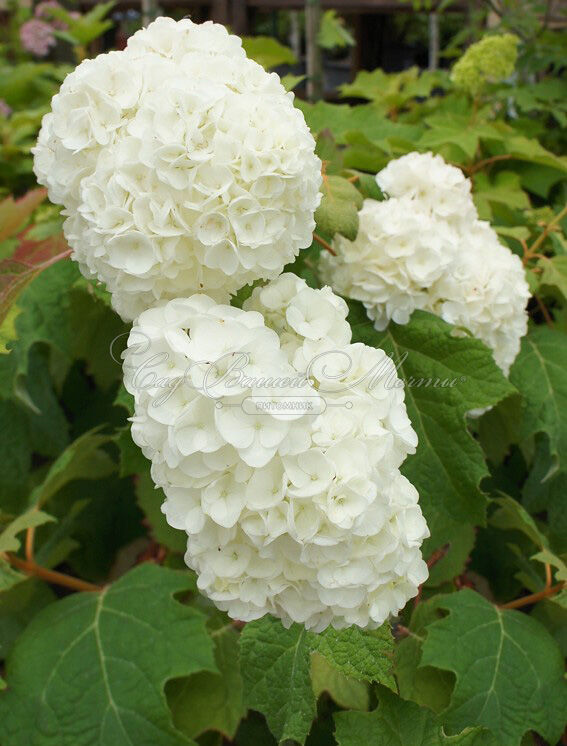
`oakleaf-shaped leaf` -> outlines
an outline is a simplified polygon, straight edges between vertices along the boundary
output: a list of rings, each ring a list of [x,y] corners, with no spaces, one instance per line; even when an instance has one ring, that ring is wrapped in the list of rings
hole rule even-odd
[[[322,188],[323,198],[315,214],[315,218],[319,230],[331,237],[337,232],[353,241],[358,231],[358,210],[362,207],[363,197],[353,184],[346,179],[336,175],[324,176]]]
[[[168,703],[171,707],[175,726],[181,731],[192,737],[196,737],[204,732],[213,730],[223,734],[229,741],[233,738],[239,723],[246,713],[243,701],[243,685],[239,664],[238,633],[230,623],[211,632],[215,647],[215,660],[219,673],[205,671],[195,674],[187,679],[172,682],[167,688]]]
[[[310,654],[313,644],[313,635],[297,623],[286,630],[279,621],[270,616],[266,616],[245,626],[240,639],[241,661],[245,702],[247,706],[264,714],[271,730],[279,743],[289,739],[304,743],[315,715],[315,701],[310,678]]]
[[[166,680],[204,670],[215,671],[212,642],[207,633],[203,614],[174,600],[172,595],[187,590],[186,574],[147,563],[139,566],[99,593],[76,594],[50,605],[37,615],[18,640],[6,663],[7,690],[0,695],[0,740],[4,746],[27,746],[34,743],[44,746],[90,746],[102,744],[126,746],[177,746],[194,743],[173,728],[163,689]]]
[[[343,712],[335,714],[336,731],[335,735],[339,746],[360,746],[366,744],[373,746],[498,746],[486,731],[480,728],[468,729],[456,736],[447,736],[431,711],[416,704],[402,699],[381,686],[378,692],[379,703],[377,709],[369,713],[355,712]]]
[[[465,589],[444,598],[439,605],[450,612],[447,617],[428,626],[421,663],[454,672],[456,680],[450,706],[441,716],[448,727],[458,730],[468,726],[481,725],[491,730],[500,746],[518,746],[525,732],[533,729],[551,743],[556,743],[566,723],[567,693],[562,656],[556,643],[543,626],[525,614],[511,610],[500,610],[473,590]]]

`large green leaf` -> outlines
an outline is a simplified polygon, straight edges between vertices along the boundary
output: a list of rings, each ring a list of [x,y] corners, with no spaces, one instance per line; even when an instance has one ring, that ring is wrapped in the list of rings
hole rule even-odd
[[[289,739],[304,743],[315,715],[315,698],[312,690],[310,676],[310,653],[313,642],[312,633],[296,623],[288,629],[283,628],[280,622],[272,617],[266,616],[261,620],[247,624],[242,633],[240,642],[245,704],[265,715],[268,725],[279,743]]]
[[[343,712],[335,715],[336,737],[339,746],[359,746],[364,743],[373,746],[497,746],[497,742],[493,740],[487,732],[479,728],[468,729],[455,736],[447,736],[431,711],[420,707],[415,703],[404,700],[381,686],[378,695],[379,703],[377,709],[369,713],[353,712]]]
[[[451,612],[447,617],[428,626],[421,663],[454,672],[456,683],[450,706],[442,715],[443,720],[450,728],[458,730],[468,726],[481,725],[493,732],[500,746],[518,746],[525,732],[533,729],[553,744],[559,738],[565,725],[567,708],[567,684],[564,679],[563,659],[557,644],[542,625],[521,612],[499,609],[474,591],[466,589],[445,597],[439,605]]]
[[[427,312],[415,312],[407,325],[390,324],[385,332],[376,332],[359,303],[351,303],[350,319],[353,330],[353,339],[384,350],[392,356],[398,368],[398,375],[404,379],[408,413],[419,439],[417,453],[407,459],[402,468],[403,472],[419,491],[421,504],[432,535],[423,548],[426,555],[458,536],[457,528],[467,524],[481,524],[485,521],[486,500],[479,488],[480,481],[488,474],[481,448],[467,430],[466,415],[470,410],[491,406],[514,391],[495,364],[489,350],[479,341],[470,337],[458,338],[453,336],[451,326]],[[452,561],[449,550],[438,566]]]
[[[204,616],[193,608],[181,605],[172,596],[188,588],[185,574],[144,563],[101,592],[76,594],[50,605],[38,614],[18,640],[6,663],[7,691],[0,695],[0,738],[4,746],[27,746],[31,744],[62,746],[93,746],[97,744],[128,746],[176,746],[193,743],[173,727],[163,691],[166,680],[204,670],[215,671],[212,642],[206,631]]]
[[[410,140],[417,139],[423,132],[425,128],[421,125],[412,125],[393,122],[385,117],[383,108],[373,104],[366,104],[352,107],[344,104],[338,105],[320,101],[314,104],[296,100],[297,107],[301,109],[312,132],[316,134],[328,129],[340,143],[344,144],[347,140],[347,133],[355,132],[364,134],[370,140],[378,143],[390,137],[404,137]]]
[[[319,634],[311,633],[296,623],[286,630],[279,621],[269,616],[246,625],[241,636],[241,663],[244,682],[245,704],[265,715],[269,726],[279,742],[292,739],[303,743],[309,731],[315,712],[315,700],[309,678],[310,656],[313,652],[324,657],[334,670],[351,679],[380,682],[395,689],[393,674],[393,639],[388,624],[375,631],[364,631],[354,626],[340,631],[330,628]]]
[[[172,710],[174,724],[181,731],[191,737],[198,737],[201,733],[212,730],[222,733],[229,741],[233,738],[239,723],[246,713],[243,700],[243,684],[239,666],[238,633],[230,623],[211,632],[215,647],[215,661],[219,673],[204,671],[193,675],[187,679],[173,682],[167,687],[168,702]]]
[[[55,595],[45,583],[33,578],[27,578],[26,582],[21,582],[10,589],[3,592],[1,596],[0,607],[0,660],[5,659],[19,635],[40,610],[56,599]]]
[[[523,340],[520,353],[510,372],[510,380],[524,397],[525,405],[523,420],[519,435],[523,440],[543,432],[549,437],[551,454],[555,461],[555,466],[564,466],[567,459],[567,419],[565,415],[567,408],[567,377],[565,373],[567,366],[567,337],[560,332],[546,327],[536,327]]]

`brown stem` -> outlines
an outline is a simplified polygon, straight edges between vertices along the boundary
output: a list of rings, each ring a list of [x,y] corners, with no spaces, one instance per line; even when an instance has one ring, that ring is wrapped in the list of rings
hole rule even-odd
[[[534,255],[537,250],[546,238],[550,232],[567,214],[567,204],[547,225],[541,235],[539,236],[528,250],[530,257]]]
[[[34,562],[34,547],[35,527],[34,526],[27,528],[25,543],[25,553],[26,559],[30,562]]]
[[[547,308],[543,302],[538,295],[534,294],[534,297],[544,317],[546,323],[549,328],[553,329],[554,325],[553,320]]]
[[[561,582],[555,585],[547,587],[540,591],[520,598],[499,606],[500,609],[516,609],[524,606],[533,604],[548,597],[555,595],[565,588],[565,582]]]
[[[51,570],[36,564],[35,561],[23,560],[10,553],[5,553],[4,557],[12,566],[28,574],[42,579],[47,582],[80,591],[101,591],[101,587],[71,576]]]
[[[450,547],[449,542],[435,551],[433,553],[429,558],[426,563],[429,569],[430,569],[436,564],[445,556],[448,551]]]
[[[512,158],[512,155],[508,154],[503,154],[490,157],[480,161],[464,169],[469,176],[470,176],[485,167],[499,161],[508,160]]]
[[[546,588],[548,588],[552,586],[552,569],[550,564],[546,562],[545,566],[546,584]]]
[[[322,238],[322,237],[315,233],[313,233],[313,237],[316,242],[317,242],[334,256],[338,255],[336,253],[329,243]]]

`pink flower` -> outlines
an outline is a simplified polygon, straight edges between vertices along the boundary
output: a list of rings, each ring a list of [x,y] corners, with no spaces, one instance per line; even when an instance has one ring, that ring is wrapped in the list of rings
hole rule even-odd
[[[10,106],[3,100],[5,99],[0,99],[0,117],[5,117],[5,118],[9,117],[12,112],[12,110]]]
[[[43,57],[47,55],[51,47],[56,43],[52,27],[43,21],[36,19],[32,19],[23,24],[20,30],[20,37],[22,45],[25,50],[39,57]]]
[[[60,9],[62,6],[55,0],[47,0],[41,2],[36,6],[34,14],[36,18],[43,20],[49,23],[53,29],[63,30],[67,30],[68,27],[66,23],[52,16],[50,11],[53,9]]]

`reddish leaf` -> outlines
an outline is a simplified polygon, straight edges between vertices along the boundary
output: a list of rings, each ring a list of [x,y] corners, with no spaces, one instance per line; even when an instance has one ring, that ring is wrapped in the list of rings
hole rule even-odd
[[[56,235],[40,241],[34,241],[26,238],[27,231],[22,234],[20,244],[12,256],[0,262],[0,324],[3,322],[10,308],[24,288],[42,271],[56,262],[69,256],[71,252],[62,234]]]
[[[47,195],[47,189],[39,188],[29,192],[19,199],[15,200],[11,196],[0,202],[0,242],[13,236],[22,227],[24,222],[32,213],[45,199]]]

